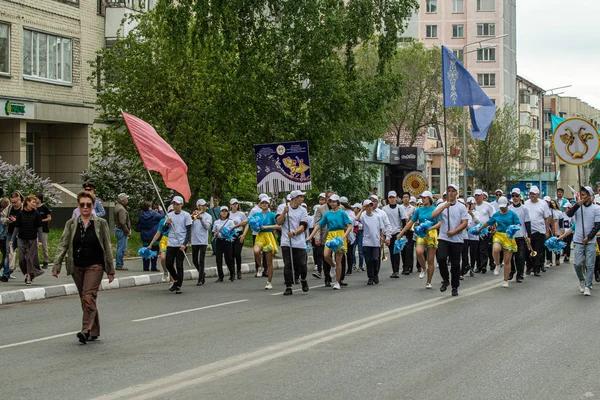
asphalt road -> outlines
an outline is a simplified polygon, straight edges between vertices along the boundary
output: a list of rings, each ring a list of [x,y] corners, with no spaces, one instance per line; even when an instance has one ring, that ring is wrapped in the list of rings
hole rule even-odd
[[[80,327],[81,312],[78,299],[74,296],[0,307],[0,360],[3,382],[0,398],[9,399],[240,399],[584,399],[600,396],[598,345],[600,292],[588,297],[580,296],[571,264],[548,270],[541,278],[527,277],[523,284],[512,283],[510,289],[501,288],[501,279],[488,273],[464,280],[458,298],[438,291],[439,277],[436,272],[434,290],[424,290],[424,282],[414,275],[391,280],[387,262],[382,271],[382,284],[367,287],[364,273],[349,276],[348,287],[336,293],[310,277],[313,288],[306,294],[299,292],[284,298],[281,272],[276,275],[274,292],[264,291],[264,279],[245,277],[240,281],[196,287],[185,281],[182,296],[169,293],[165,284],[100,292],[101,341],[79,345],[74,334]]]

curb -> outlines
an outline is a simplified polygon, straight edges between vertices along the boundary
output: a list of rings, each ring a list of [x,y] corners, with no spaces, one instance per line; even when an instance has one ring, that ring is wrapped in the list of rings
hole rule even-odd
[[[0,305],[12,304],[72,295],[78,294],[77,289],[74,283],[60,285],[36,288],[30,288],[0,293]],[[116,278],[109,284],[108,279],[103,279],[99,289],[102,291],[124,288],[135,287],[161,283],[163,272],[152,274],[147,274],[120,278]],[[255,263],[242,263],[241,268],[243,274],[255,274]],[[184,280],[197,280],[199,275],[196,269],[184,270]],[[217,267],[210,267],[205,269],[205,276],[209,278],[218,276]],[[274,270],[283,269],[284,263],[282,259],[273,260],[274,266]],[[308,260],[309,264],[313,263],[313,257],[309,255]]]

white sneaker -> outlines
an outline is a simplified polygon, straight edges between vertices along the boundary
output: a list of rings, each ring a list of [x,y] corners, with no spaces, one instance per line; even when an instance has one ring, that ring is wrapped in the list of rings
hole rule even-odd
[[[425,278],[425,271],[422,270],[419,274],[419,279],[421,279]]]
[[[257,271],[255,277],[262,277],[263,273],[263,269],[261,266]]]
[[[333,290],[340,290],[341,288],[340,284],[337,281],[333,286]]]
[[[494,276],[498,276],[499,274],[499,267],[497,266],[494,270]]]
[[[271,282],[267,281],[267,283],[265,287],[265,290],[271,290],[273,288]]]
[[[509,285],[508,281],[504,281],[502,285],[504,288],[508,288],[509,286]]]
[[[585,287],[583,294],[585,296],[590,296],[591,294],[590,289],[587,287]]]
[[[169,274],[168,272],[164,272],[162,278],[161,277],[161,282],[163,283],[167,282],[169,278]]]
[[[585,286],[585,282],[584,281],[580,281],[579,284],[579,289],[580,293],[584,293]]]
[[[336,277],[336,272],[335,268],[331,268],[330,271],[330,277],[333,279],[337,278]]]
[[[426,289],[432,289],[432,285],[429,283],[426,284]]]

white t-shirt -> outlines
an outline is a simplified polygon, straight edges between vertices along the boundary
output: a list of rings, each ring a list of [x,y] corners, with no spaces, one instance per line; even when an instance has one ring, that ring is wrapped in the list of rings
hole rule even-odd
[[[531,221],[531,233],[539,233],[546,234],[546,224],[545,219],[551,216],[550,209],[546,203],[546,202],[538,199],[537,203],[533,203],[530,199],[526,201],[524,207],[528,210]]]
[[[436,209],[436,211],[442,209],[441,218],[441,223],[439,231],[439,239],[454,243],[464,243],[464,237],[461,232],[458,233],[450,237],[447,234],[449,230],[454,230],[464,221],[468,221],[469,217],[465,207],[461,203],[457,202],[449,207],[448,209],[443,209],[444,208],[447,202],[442,202]]]
[[[217,237],[221,239],[223,239],[221,229],[222,231],[222,227],[226,226],[230,228],[231,228],[236,224],[229,218],[225,220],[220,219],[214,222],[212,230],[213,234],[219,232],[218,236]]]
[[[515,234],[515,238],[521,238],[525,237],[527,232],[526,229],[526,222],[531,222],[529,211],[523,204],[517,207],[511,204],[508,209],[516,213],[520,221],[521,229]]]
[[[473,235],[468,232],[468,230],[474,227],[479,223],[478,220],[477,216],[476,211],[473,210],[473,215],[477,218],[474,218],[469,214],[467,209],[468,222],[467,227],[463,232],[463,236],[465,240],[477,241],[479,238],[479,236]]]
[[[357,226],[356,216],[355,212],[351,209],[345,209],[345,211],[351,221],[352,227]],[[347,237],[348,242],[352,245],[356,240],[356,235],[354,234],[354,230],[352,229]]]
[[[373,209],[373,214],[377,216],[381,219],[384,226],[384,232],[386,236],[391,234],[391,224],[389,219],[387,215],[382,209],[378,208],[377,209]]]
[[[494,201],[490,203],[489,204],[493,207],[496,212],[499,211],[500,208],[497,202],[498,201]]]
[[[405,210],[403,206],[397,205],[392,209],[390,205],[386,205],[382,210],[385,212],[390,222],[390,227],[392,235],[396,234],[400,232],[402,228],[401,220],[404,219],[406,220],[408,217]]]
[[[381,232],[385,227],[382,219],[374,213],[369,217],[366,212],[363,212],[360,217],[360,221],[363,225],[363,247],[380,247],[380,240]]]
[[[407,216],[407,219],[410,219],[412,216],[416,208],[413,206],[409,204],[410,205],[406,206],[403,204],[401,204],[400,207],[402,207],[404,210]]]
[[[492,205],[491,204],[484,201],[481,205],[477,205],[476,204],[475,209],[477,212],[480,223],[484,223],[490,219],[496,211]]]
[[[247,220],[249,218],[241,211],[235,212],[237,213],[230,212],[229,217],[234,223],[234,225],[237,225],[243,221]],[[244,228],[243,227],[239,227],[235,229],[237,230],[236,231],[240,233],[242,232]]]
[[[571,219],[571,223],[575,223],[576,224],[574,237],[573,240],[574,243],[582,244],[583,239],[588,235],[594,226],[595,222],[600,222],[600,207],[594,203],[589,206],[582,206],[577,209],[574,215]],[[593,241],[589,241],[589,243],[594,243]],[[583,219],[581,218],[583,213]]]
[[[168,216],[171,220],[170,228],[168,236],[168,247],[179,247],[183,245],[186,237],[187,231],[187,226],[192,225],[191,215],[185,211],[181,211],[178,215],[174,212],[169,213]]]
[[[290,206],[289,210],[281,227],[281,247],[290,247],[300,249],[306,249],[306,234],[301,234],[297,235],[290,239],[287,234],[290,230],[293,232],[299,228],[301,222],[309,223],[308,215],[306,209],[300,205],[295,209]],[[282,214],[285,208],[285,204],[284,204],[278,208],[277,214],[278,216]]]
[[[201,214],[202,219],[198,218],[193,222],[192,229],[192,236],[191,241],[192,245],[208,245],[209,239],[209,232],[211,228],[212,218],[207,212]]]

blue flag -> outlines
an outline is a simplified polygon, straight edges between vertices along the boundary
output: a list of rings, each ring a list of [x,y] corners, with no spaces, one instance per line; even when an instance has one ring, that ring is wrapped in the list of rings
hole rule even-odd
[[[472,125],[471,134],[474,139],[485,140],[488,130],[494,119],[496,108],[490,99],[481,88],[477,82],[448,48],[442,46],[443,89],[444,108],[448,108],[468,106]],[[474,106],[480,106],[475,109]]]

